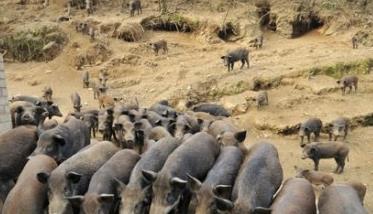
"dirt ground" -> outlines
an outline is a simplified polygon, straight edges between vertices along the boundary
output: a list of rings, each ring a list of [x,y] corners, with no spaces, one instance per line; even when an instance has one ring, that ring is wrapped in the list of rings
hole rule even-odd
[[[324,75],[309,76],[301,72],[314,67],[331,65],[342,62],[352,62],[366,59],[373,56],[373,48],[361,47],[355,51],[351,47],[350,40],[353,30],[334,36],[326,36],[322,34],[323,28],[316,29],[297,39],[288,39],[272,32],[265,32],[264,49],[256,50],[250,47],[250,68],[239,69],[240,62],[230,74],[223,65],[219,57],[229,50],[238,47],[248,47],[247,42],[223,43],[211,44],[195,34],[147,31],[139,42],[130,43],[111,38],[107,39],[112,55],[107,62],[99,62],[95,65],[86,67],[79,71],[73,66],[75,57],[94,43],[90,42],[89,37],[76,32],[70,21],[58,24],[68,36],[69,41],[59,56],[50,62],[31,62],[21,63],[8,60],[5,65],[9,96],[20,94],[40,96],[43,87],[49,85],[54,89],[54,99],[65,115],[72,110],[70,94],[75,91],[79,92],[85,107],[98,107],[91,90],[82,89],[81,73],[86,70],[94,77],[100,69],[109,67],[109,94],[129,98],[136,97],[142,106],[148,106],[158,100],[172,98],[180,91],[186,91],[202,82],[214,80],[218,89],[231,88],[241,81],[248,82],[256,78],[282,78],[281,83],[269,89],[269,106],[259,110],[249,103],[247,111],[238,113],[232,118],[240,128],[248,130],[249,136],[245,143],[249,145],[260,139],[269,139],[277,146],[285,173],[285,179],[295,174],[294,165],[306,168],[312,168],[313,164],[311,160],[301,160],[301,151],[298,137],[294,135],[286,136],[277,135],[275,129],[296,124],[311,116],[318,116],[325,122],[329,122],[338,116],[354,117],[373,113],[373,74],[359,75],[360,83],[358,92],[342,96],[337,87],[335,78]],[[337,182],[356,180],[367,184],[368,190],[365,200],[365,207],[373,213],[373,127],[357,127],[351,131],[347,139],[350,150],[349,160],[342,175],[333,175]],[[13,22],[7,22],[11,26],[21,26],[29,23],[48,22],[56,18],[56,14],[62,14],[61,8],[51,7],[50,11],[39,9],[33,4],[24,8],[5,1],[2,6],[6,4],[9,10],[0,12],[0,19],[9,18],[18,11],[23,11],[21,15],[15,15]],[[142,15],[131,18],[116,11],[106,9],[91,16],[96,20],[104,21],[137,22],[156,11],[148,1]],[[247,89],[236,93],[224,94],[215,101],[226,106],[241,104],[247,105],[244,97],[257,93]],[[164,38],[169,44],[169,54],[155,56],[145,44]],[[224,19],[224,13],[209,12],[196,8],[196,16],[218,20]],[[332,173],[335,166],[334,160],[321,160],[320,170]],[[77,12],[72,20],[80,20],[85,17],[84,12]],[[114,66],[109,66],[110,62],[116,59],[126,59]],[[321,140],[327,142],[327,135],[323,134]],[[79,44],[79,48],[72,47],[73,42]]]

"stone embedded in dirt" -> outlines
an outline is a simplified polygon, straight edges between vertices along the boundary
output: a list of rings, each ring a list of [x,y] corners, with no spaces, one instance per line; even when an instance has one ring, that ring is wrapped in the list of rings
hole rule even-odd
[[[36,86],[40,84],[41,82],[37,80],[32,80],[28,82],[28,85],[32,86]]]
[[[45,73],[48,74],[52,73],[52,70],[46,70]]]

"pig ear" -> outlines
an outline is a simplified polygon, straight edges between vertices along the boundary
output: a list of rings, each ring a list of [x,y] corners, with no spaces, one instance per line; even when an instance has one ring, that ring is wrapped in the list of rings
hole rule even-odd
[[[168,117],[169,112],[167,111],[169,110],[164,110],[166,111],[162,112],[162,116],[164,117]]]
[[[233,209],[234,208],[234,204],[229,200],[214,196],[214,198],[216,205],[219,210],[225,211],[229,211]]]
[[[189,183],[193,192],[197,192],[201,187],[201,182],[196,178],[187,173]]]
[[[162,126],[162,121],[161,120],[157,120],[155,123],[156,126]]]
[[[84,196],[79,196],[78,195],[74,196],[66,197],[67,200],[75,207],[80,207],[84,200]]]
[[[254,214],[270,214],[272,211],[270,208],[258,207],[257,206],[254,210]]]
[[[58,145],[63,146],[64,146],[66,142],[65,141],[65,140],[62,136],[57,134],[58,135],[54,135],[53,137],[54,141],[58,143]]]
[[[130,121],[134,121],[135,119],[135,115],[131,113],[128,114],[128,115],[130,119]]]
[[[46,172],[39,172],[38,174],[37,172],[37,176],[36,174],[38,180],[40,183],[45,184],[47,183],[50,176],[50,174]]]
[[[76,172],[70,171],[72,172],[68,172],[66,175],[66,179],[72,182],[73,183],[78,183],[80,180],[82,176],[82,175]]]
[[[225,194],[226,193],[230,193],[232,188],[232,186],[230,185],[216,185],[213,189],[213,193],[217,196],[221,196]]]
[[[114,112],[112,108],[109,108],[106,110],[109,115],[112,115]]]
[[[187,181],[177,177],[172,177],[174,178],[171,178],[170,184],[173,186],[178,188],[181,189],[185,188],[187,183],[188,183]]]
[[[142,122],[140,121],[138,121],[134,123],[135,130],[136,129],[140,129],[142,126]]]
[[[199,118],[198,117],[197,121],[199,125],[202,125],[204,122],[204,120]]]
[[[221,56],[221,59],[225,59],[227,57],[225,56]]]
[[[45,112],[47,111],[43,108],[41,107],[36,107],[36,113],[41,114]]]
[[[235,139],[239,142],[242,143],[246,138],[247,131],[239,131],[241,132],[236,132],[234,135]]]
[[[98,198],[98,201],[101,203],[110,203],[114,201],[114,194],[100,194]]]
[[[142,170],[142,174],[144,179],[145,179],[149,182],[152,183],[156,180],[157,176],[157,173],[149,170]]]

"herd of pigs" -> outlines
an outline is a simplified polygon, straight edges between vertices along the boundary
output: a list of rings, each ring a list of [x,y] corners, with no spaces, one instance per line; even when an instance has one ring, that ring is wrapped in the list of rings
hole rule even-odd
[[[231,121],[229,112],[220,105],[209,103],[202,103],[190,106],[186,112],[178,112],[170,106],[167,100],[162,100],[147,108],[141,108],[137,100],[124,102],[107,95],[107,74],[101,71],[98,79],[90,79],[88,73],[83,74],[83,88],[94,87],[93,93],[99,104],[98,108],[82,108],[80,95],[76,92],[71,95],[72,108],[61,124],[52,116],[63,117],[58,105],[53,102],[53,90],[49,87],[44,88],[42,97],[24,96],[16,96],[11,99],[11,114],[13,129],[0,135],[0,208],[3,214],[38,214],[45,213],[56,214],[153,213],[240,213],[319,214],[367,214],[363,202],[367,187],[358,181],[335,184],[332,174],[317,171],[320,159],[334,158],[337,164],[336,173],[343,172],[349,149],[346,143],[337,141],[339,137],[347,138],[349,122],[344,118],[338,118],[328,126],[330,142],[320,143],[318,139],[323,125],[319,118],[311,118],[299,124],[299,134],[303,151],[303,159],[310,158],[314,163],[314,170],[296,168],[295,176],[285,180],[276,145],[267,140],[260,140],[249,147],[244,146],[247,131],[238,129]],[[344,85],[357,87],[357,78],[348,77],[339,81]],[[314,188],[323,187],[317,200]],[[100,132],[103,141],[96,140],[96,131]],[[315,142],[311,142],[311,133],[315,136]],[[263,97],[268,101],[267,94],[258,94]]]

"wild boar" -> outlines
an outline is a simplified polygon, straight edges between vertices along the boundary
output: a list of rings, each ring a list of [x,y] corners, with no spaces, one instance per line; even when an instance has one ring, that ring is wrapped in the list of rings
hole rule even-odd
[[[276,196],[273,203],[270,208],[271,210],[271,214],[299,213],[306,214],[316,214],[315,194],[312,185],[306,179],[300,178],[288,178],[284,183],[278,194]]]
[[[271,213],[269,208],[272,202],[274,194],[275,194],[281,185],[283,177],[283,171],[279,159],[277,150],[270,142],[262,141],[255,144],[250,148],[247,158],[241,167],[238,177],[236,179],[232,194],[232,201],[218,197],[216,199],[216,203],[219,210],[226,211],[230,213],[239,214]]]
[[[126,149],[120,151],[116,153],[93,175],[89,185],[87,193],[83,196],[82,195],[72,196],[68,198],[70,202],[76,206],[76,207],[80,207],[81,213],[91,214],[97,213],[104,214],[117,213],[118,201],[119,203],[117,190],[118,188],[118,182],[125,184],[127,184],[129,180],[132,170],[140,157],[135,151]]]
[[[41,172],[45,173],[49,173],[57,167],[57,163],[51,157],[44,155],[36,155],[38,156],[31,157],[25,166],[17,180],[17,182],[13,189],[10,192],[4,204],[2,214],[21,214],[25,213],[32,214],[39,214],[44,213],[48,203],[47,198],[47,186],[38,180],[39,174]]]
[[[77,208],[72,205],[68,200],[68,198],[76,195],[84,195],[88,188],[92,175],[108,160],[117,152],[119,151],[119,148],[110,142],[104,141],[89,146],[71,157],[59,165],[50,175],[47,173],[40,173],[39,177],[43,177],[42,183],[48,183],[48,198],[49,202],[48,213],[53,214],[64,214],[77,212]]]
[[[323,185],[324,187],[332,184],[334,180],[333,176],[327,173],[310,170],[306,169],[302,169],[295,166],[295,168],[297,171],[297,173],[295,177],[300,178],[304,178],[308,180],[311,183],[315,185]]]
[[[45,131],[41,134],[37,143],[37,147],[34,152],[34,154],[44,154],[48,155],[52,157],[59,163],[60,163],[67,159],[76,153],[85,146],[89,145],[90,141],[90,136],[88,128],[83,122],[73,117],[71,117],[67,122],[63,123],[52,129]]]
[[[36,142],[38,138],[37,128],[34,126],[20,126],[13,129],[9,130],[5,132],[0,135],[0,210],[5,199],[8,193],[13,186],[16,179],[21,172],[27,161],[27,157],[31,154],[36,147]]]
[[[334,158],[337,164],[337,168],[335,169],[335,173],[342,173],[344,169],[345,163],[346,158],[348,157],[349,149],[345,143],[337,142],[322,143],[314,142],[315,143],[308,144],[303,148],[303,152],[302,159],[304,159],[308,158],[313,160],[314,164],[314,170],[318,171],[319,160],[322,159]]]
[[[194,195],[192,199],[189,207],[189,211],[197,214],[214,213],[218,212],[215,201],[215,196],[223,198],[231,199],[231,190],[243,160],[244,156],[240,149],[231,145],[226,147],[222,148],[219,156],[216,162],[213,167],[209,172],[206,177],[203,183],[196,178],[190,176],[190,181],[189,182]]]
[[[131,175],[128,185],[122,185],[121,202],[120,214],[131,213],[140,214],[149,212],[152,196],[151,186],[151,182],[144,177],[141,170],[151,171],[156,173],[160,171],[170,154],[179,146],[179,142],[175,138],[170,137],[164,138],[159,141],[153,146],[149,150],[142,154],[142,157],[136,165]]]
[[[325,188],[319,197],[318,204],[319,213],[322,214],[368,214],[368,212],[363,206],[363,202],[359,196],[359,190],[354,188],[351,184],[334,184]]]
[[[219,153],[219,146],[213,137],[206,133],[200,132],[190,137],[171,154],[165,163],[161,171],[158,173],[148,170],[143,170],[144,177],[148,180],[152,182],[152,188],[154,195],[150,208],[150,214],[167,213],[174,211],[178,213],[186,213],[189,205],[190,197],[190,190],[187,186],[187,179],[189,175],[201,180],[206,176],[208,172],[212,167]]]

